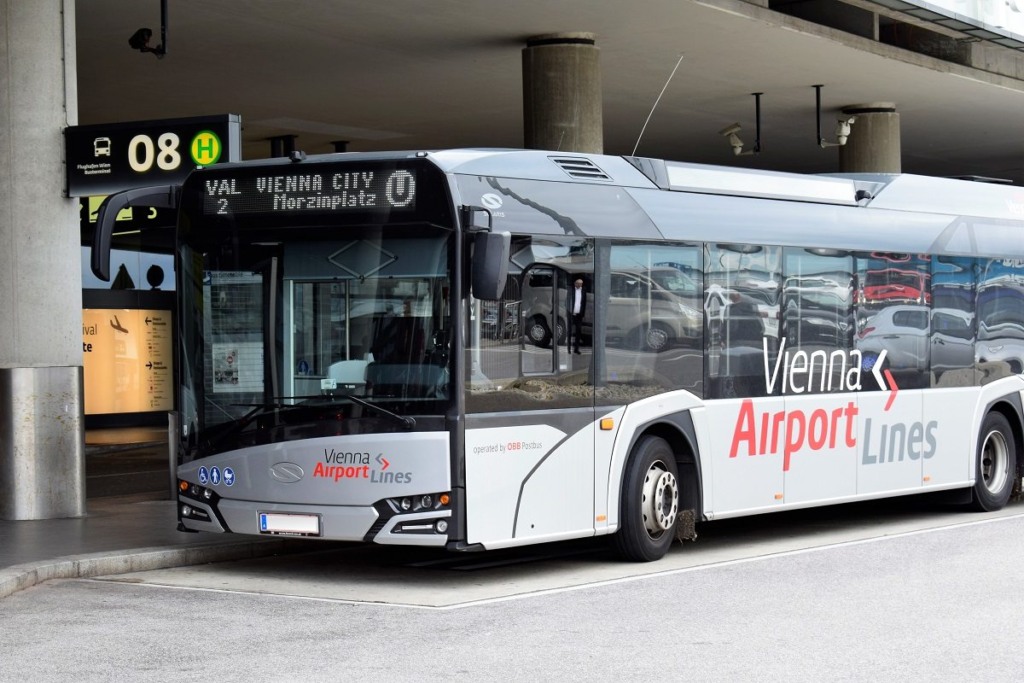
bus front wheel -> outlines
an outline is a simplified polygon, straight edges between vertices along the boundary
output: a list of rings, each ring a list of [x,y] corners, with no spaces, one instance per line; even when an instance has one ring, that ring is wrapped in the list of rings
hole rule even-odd
[[[1008,501],[1013,489],[1016,472],[1016,447],[1012,430],[1008,421],[1001,413],[991,412],[986,416],[981,429],[977,454],[975,482],[973,490],[973,509],[980,511],[993,511],[1003,508]]]
[[[657,560],[665,555],[674,539],[678,517],[680,496],[677,468],[674,454],[668,443],[660,437],[644,436],[637,442],[627,465],[621,495],[619,530],[612,536],[613,548],[620,557],[630,561],[643,562]]]

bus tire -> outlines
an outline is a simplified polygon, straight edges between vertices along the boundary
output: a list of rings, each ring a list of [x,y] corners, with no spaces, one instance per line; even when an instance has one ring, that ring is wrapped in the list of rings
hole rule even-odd
[[[1016,446],[1012,430],[1008,421],[1003,415],[997,412],[990,412],[983,422],[979,437],[976,461],[976,479],[973,489],[972,509],[979,511],[995,511],[1005,506],[1013,490],[1016,471]]]
[[[635,445],[627,466],[622,487],[619,515],[620,521],[619,529],[612,537],[612,545],[617,555],[628,561],[645,562],[657,560],[666,554],[675,536],[680,502],[680,492],[675,456],[669,444],[660,437],[644,436]]]

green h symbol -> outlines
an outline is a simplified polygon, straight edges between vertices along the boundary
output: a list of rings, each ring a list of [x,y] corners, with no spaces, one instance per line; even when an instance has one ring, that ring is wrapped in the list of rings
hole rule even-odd
[[[197,142],[197,155],[213,155],[215,151],[215,141],[211,136],[206,138],[200,138]]]
[[[204,164],[216,162],[220,155],[220,141],[216,134],[211,131],[206,130],[199,133],[193,138],[191,149],[191,153],[194,161],[198,164]]]

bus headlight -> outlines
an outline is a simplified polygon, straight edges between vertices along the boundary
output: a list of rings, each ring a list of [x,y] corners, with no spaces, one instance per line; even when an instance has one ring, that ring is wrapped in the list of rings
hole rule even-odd
[[[451,502],[451,494],[447,492],[442,493],[422,494],[413,497],[391,498],[384,501],[391,510],[396,513],[415,513],[427,511],[443,510],[447,508]]]

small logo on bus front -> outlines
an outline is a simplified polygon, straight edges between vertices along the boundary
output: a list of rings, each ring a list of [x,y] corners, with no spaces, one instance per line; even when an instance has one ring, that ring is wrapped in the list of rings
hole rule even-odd
[[[499,195],[492,193],[488,193],[481,196],[481,202],[485,208],[494,210],[499,209],[503,206],[503,200]]]
[[[304,471],[299,465],[289,462],[280,462],[271,466],[270,471],[272,477],[276,480],[283,483],[294,483],[300,481],[304,475]]]

